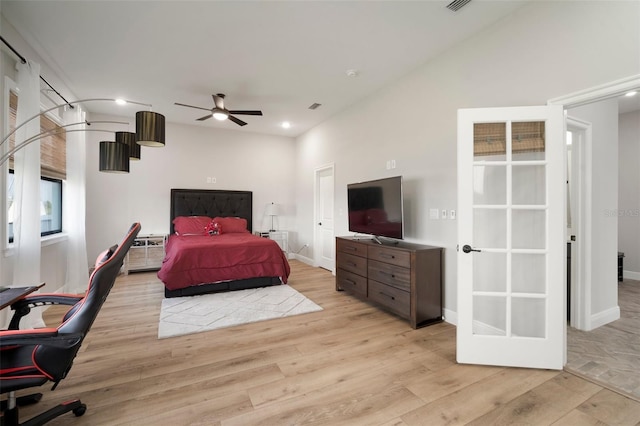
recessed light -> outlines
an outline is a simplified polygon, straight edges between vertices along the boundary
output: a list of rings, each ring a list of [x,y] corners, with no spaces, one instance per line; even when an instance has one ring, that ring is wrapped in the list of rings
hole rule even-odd
[[[626,97],[630,97],[634,96],[639,92],[635,91],[631,91],[625,94]]]
[[[358,70],[354,69],[350,69],[346,71],[346,75],[349,77],[357,77],[359,73]]]
[[[291,126],[290,122],[286,121],[282,122],[281,126],[286,129],[290,128]]]
[[[126,100],[122,99],[117,99],[115,100],[116,104],[121,105],[125,105],[127,104]]]

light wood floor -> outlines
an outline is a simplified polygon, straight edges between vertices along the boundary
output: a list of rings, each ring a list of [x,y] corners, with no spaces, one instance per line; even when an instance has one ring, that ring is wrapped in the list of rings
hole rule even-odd
[[[153,273],[140,273],[120,277],[85,342],[68,377],[52,392],[47,389],[43,400],[34,406],[22,408],[23,419],[59,401],[79,396],[88,406],[87,413],[78,419],[69,414],[51,423],[59,425],[289,425],[316,424],[343,425],[542,424],[573,425],[637,425],[640,421],[640,403],[566,372],[466,365],[457,365],[455,359],[455,326],[443,323],[412,331],[406,322],[334,290],[334,277],[328,272],[292,260],[291,285],[324,308],[319,312],[169,339],[157,340],[157,326],[163,288]],[[55,322],[51,308],[44,318],[49,323]]]

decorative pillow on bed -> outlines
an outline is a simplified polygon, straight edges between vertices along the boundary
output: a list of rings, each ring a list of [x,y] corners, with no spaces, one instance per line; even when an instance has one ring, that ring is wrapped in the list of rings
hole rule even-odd
[[[217,217],[213,219],[213,222],[217,222],[222,229],[224,234],[233,233],[249,233],[247,226],[247,220],[243,218],[235,217]]]
[[[217,221],[213,220],[205,227],[205,231],[211,236],[217,235],[221,235],[222,233],[222,227]]]
[[[181,216],[174,218],[173,223],[176,234],[181,235],[207,235],[207,231],[205,229],[212,220],[210,217],[204,216]]]

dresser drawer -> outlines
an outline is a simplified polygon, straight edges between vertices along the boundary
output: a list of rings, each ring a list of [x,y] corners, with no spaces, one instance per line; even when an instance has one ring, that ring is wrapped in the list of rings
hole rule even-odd
[[[370,260],[368,263],[368,278],[395,287],[404,291],[410,291],[410,269],[386,263]]]
[[[406,251],[400,250],[396,248],[392,248],[377,246],[370,246],[368,249],[368,259],[388,263],[403,267],[410,268],[410,253]]]
[[[367,258],[357,256],[341,252],[337,252],[337,259],[339,267],[350,272],[360,275],[365,276],[367,275]]]
[[[343,239],[337,239],[336,242],[337,247],[337,252],[343,252],[362,257],[367,257],[367,245],[354,241],[347,240]]]
[[[405,318],[410,317],[410,296],[409,292],[403,291],[398,289],[375,281],[369,280],[368,283],[368,299],[385,307],[389,310]]]
[[[361,295],[365,297],[367,296],[367,278],[341,269],[337,269],[336,274],[336,283],[338,288],[351,293],[355,293]]]

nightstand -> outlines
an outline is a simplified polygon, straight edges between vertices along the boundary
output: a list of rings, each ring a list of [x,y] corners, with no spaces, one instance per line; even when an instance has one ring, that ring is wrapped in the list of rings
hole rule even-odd
[[[125,275],[133,271],[144,271],[160,269],[165,255],[165,245],[167,238],[166,234],[147,235],[139,235],[134,241],[128,252],[124,262],[124,271]]]
[[[276,241],[276,242],[284,252],[288,254],[288,231],[255,231],[254,233],[255,235],[270,239]]]

